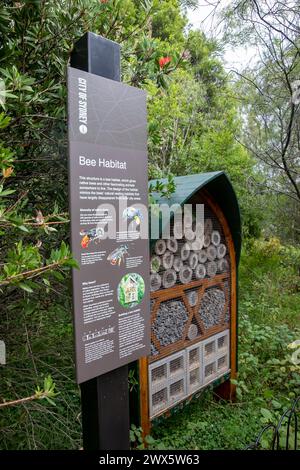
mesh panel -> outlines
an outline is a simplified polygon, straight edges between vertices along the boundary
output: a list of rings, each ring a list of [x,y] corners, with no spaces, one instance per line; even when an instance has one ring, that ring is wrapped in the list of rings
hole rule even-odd
[[[189,363],[190,367],[197,366],[200,364],[199,352],[199,348],[196,348],[189,351]]]
[[[188,319],[188,313],[183,301],[179,300],[169,300],[161,303],[154,322],[152,326],[152,331],[162,346],[166,346],[175,342],[181,339],[184,331],[185,325]]]
[[[151,371],[151,379],[153,384],[156,384],[166,379],[167,377],[167,366],[168,365],[165,364],[161,365]]]
[[[218,338],[218,350],[222,349],[227,347],[227,336],[222,336]]]
[[[175,382],[170,385],[170,399],[173,400],[179,399],[185,392],[184,387],[184,379],[182,379],[180,380]]]
[[[155,392],[152,396],[152,406],[155,411],[158,409],[162,409],[166,407],[167,406],[168,398],[168,393],[167,388],[165,388],[157,392]]]
[[[225,292],[218,287],[207,288],[202,298],[199,310],[199,314],[202,321],[205,329],[208,329],[221,324],[226,301]]]
[[[227,357],[225,356],[223,356],[218,359],[218,361],[217,366],[219,372],[222,369],[227,367]]]
[[[196,386],[200,384],[200,373],[199,369],[194,369],[196,370],[192,370],[189,374],[189,382],[191,386]]]
[[[182,373],[184,373],[184,361],[183,356],[182,356],[170,361],[170,375],[173,376]]]
[[[204,356],[205,358],[209,358],[211,356],[215,354],[215,342],[214,340],[212,341],[207,343],[204,347]]]
[[[206,365],[204,371],[205,379],[208,379],[212,377],[215,373],[215,363],[211,363],[211,364]]]

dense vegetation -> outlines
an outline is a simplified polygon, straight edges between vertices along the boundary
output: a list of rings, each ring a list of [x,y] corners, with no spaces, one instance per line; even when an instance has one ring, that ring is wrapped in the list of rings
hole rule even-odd
[[[255,142],[263,155],[284,133],[275,122],[272,137],[262,134],[263,117],[260,121],[249,103],[256,104],[262,113],[266,113],[266,101],[260,102],[241,80],[232,84],[222,65],[220,45],[200,32],[186,29],[185,7],[198,3],[175,0],[25,0],[18,2],[3,0],[0,6],[0,101],[2,109],[0,116],[0,254],[0,338],[5,340],[7,351],[7,366],[1,366],[0,391],[0,447],[4,449],[38,449],[77,448],[81,446],[80,399],[74,378],[70,277],[70,268],[76,266],[68,247],[66,104],[66,69],[74,41],[89,30],[122,43],[122,81],[147,90],[149,121],[149,178],[225,169],[234,184],[241,204],[245,242],[241,265],[240,343],[238,388],[239,398],[237,404],[225,404],[214,401],[210,392],[154,431],[154,446],[173,448],[240,448],[251,440],[263,422],[274,419],[299,391],[299,370],[292,365],[288,345],[298,338],[300,289],[299,274],[299,202],[294,184],[283,190],[288,175],[279,169],[271,171],[265,160],[262,164],[249,142]],[[229,28],[240,28],[241,39],[253,30],[241,31],[240,20],[233,14],[245,14],[236,9],[226,13]],[[295,185],[299,157],[288,164]],[[293,135],[293,146],[286,158],[296,152],[297,134]],[[275,104],[282,108],[283,99],[280,92]],[[18,405],[1,407],[6,402],[19,400]],[[270,81],[270,72],[265,71],[263,85]],[[280,152],[275,161],[282,167]],[[293,59],[299,69],[299,54]],[[268,115],[268,132],[273,122]],[[245,98],[240,109],[241,95]]]

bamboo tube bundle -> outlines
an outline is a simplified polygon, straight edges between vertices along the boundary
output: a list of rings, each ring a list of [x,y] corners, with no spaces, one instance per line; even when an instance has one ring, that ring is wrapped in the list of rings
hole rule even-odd
[[[192,227],[193,219],[192,211],[191,213],[190,211],[185,209],[184,212],[184,227]]]
[[[223,273],[223,272],[227,272],[229,269],[229,264],[226,258],[221,258],[217,263],[218,268],[218,272]]]
[[[172,237],[169,239],[168,239],[166,243],[167,247],[167,248],[170,252],[175,253],[178,249],[178,243],[176,239]]]
[[[154,273],[150,275],[150,288],[151,292],[153,292],[159,290],[161,286],[162,281],[161,277],[158,273]]]
[[[211,243],[211,236],[206,234],[204,237],[204,240],[203,244],[204,248],[207,248]]]
[[[211,246],[210,244],[206,251],[208,260],[211,261],[215,260],[217,256],[217,250],[215,246],[211,244]]]
[[[205,220],[204,227],[204,231],[205,235],[211,236],[213,229],[213,224],[212,219],[209,218]]]
[[[192,278],[193,271],[192,270],[189,266],[186,265],[185,264],[179,272],[179,279],[182,284],[186,284],[190,282]]]
[[[189,340],[191,341],[197,338],[198,334],[198,329],[197,325],[192,323],[189,327],[188,329],[188,333],[187,335]]]
[[[173,287],[175,284],[177,279],[177,275],[174,269],[167,269],[163,274],[162,279],[162,283],[163,287],[167,289]]]
[[[191,249],[197,252],[198,252],[202,249],[203,245],[203,238],[194,238],[196,239],[191,242]]]
[[[198,264],[195,269],[195,275],[196,279],[204,279],[206,275],[206,268],[204,264]]]
[[[193,241],[194,240],[196,235],[192,228],[188,227],[189,228],[185,228],[184,233],[186,240],[191,241]]]
[[[219,232],[220,231],[214,230],[211,235],[211,241],[213,245],[218,246],[220,245],[221,240],[221,236]]]
[[[163,268],[167,270],[168,269],[172,268],[174,259],[174,254],[169,251],[167,251],[163,254],[162,258],[162,262]]]
[[[207,260],[207,253],[205,249],[201,249],[198,255],[198,259],[200,264],[204,264]]]
[[[159,270],[161,263],[161,258],[158,256],[155,255],[151,257],[150,265],[150,269],[151,273],[157,273]]]
[[[183,262],[180,256],[174,256],[173,267],[173,269],[177,272],[178,272],[182,269],[183,265]]]
[[[159,256],[160,256],[164,254],[166,250],[166,242],[162,239],[160,239],[156,241],[155,246],[155,253]]]
[[[196,306],[196,305],[198,301],[198,292],[195,290],[191,290],[187,292],[186,291],[186,296],[188,300],[190,306],[192,307]]]
[[[181,256],[182,261],[186,261],[189,257],[190,253],[190,248],[188,244],[186,242],[181,248],[180,256]]]
[[[217,271],[217,263],[215,261],[211,261],[207,263],[206,268],[207,273],[209,277],[214,277],[216,275]]]
[[[227,250],[226,245],[224,244],[220,244],[217,248],[217,258],[220,259],[225,257]]]
[[[190,268],[193,269],[195,269],[198,263],[198,256],[197,254],[192,252],[189,257],[189,260],[188,260]]]

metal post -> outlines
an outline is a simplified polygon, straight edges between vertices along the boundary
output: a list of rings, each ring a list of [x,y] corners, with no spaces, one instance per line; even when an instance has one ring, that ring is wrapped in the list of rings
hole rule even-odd
[[[128,366],[126,365],[81,384],[82,421],[83,431],[83,446],[85,450],[129,450],[129,403],[128,380]],[[120,81],[120,46],[116,43],[89,32],[76,43],[71,54],[71,66],[112,80]]]

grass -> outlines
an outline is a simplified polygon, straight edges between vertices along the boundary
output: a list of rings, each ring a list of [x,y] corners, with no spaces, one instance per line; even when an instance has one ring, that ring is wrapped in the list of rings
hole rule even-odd
[[[194,401],[153,429],[154,448],[179,449],[240,449],[250,443],[266,422],[266,414],[275,421],[300,391],[299,370],[293,371],[290,359],[291,352],[287,347],[293,340],[300,338],[300,293],[299,268],[300,250],[280,246],[277,241],[249,243],[243,251],[240,268],[240,304],[238,402],[234,404],[216,401],[210,391],[205,391],[199,399]],[[49,303],[38,299],[26,304],[10,305],[3,314],[2,323],[8,354],[8,364],[1,370],[1,397],[10,400],[31,395],[46,375],[51,374],[59,393],[54,405],[41,400],[11,408],[0,410],[0,449],[78,449],[82,446],[81,437],[80,394],[74,376],[73,340],[70,299],[66,293],[55,299],[55,305],[49,296]]]

